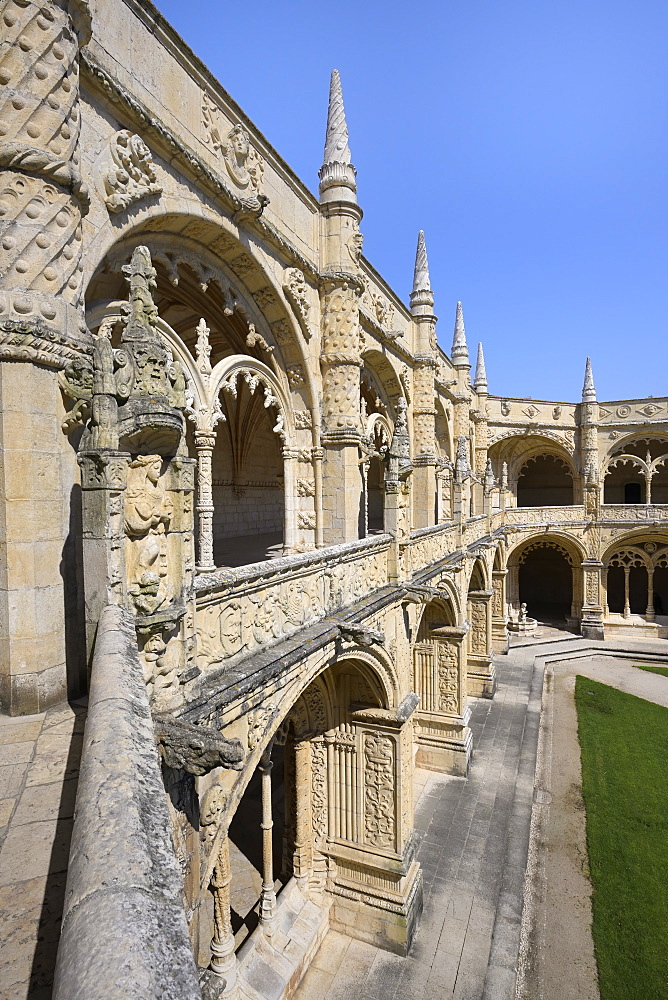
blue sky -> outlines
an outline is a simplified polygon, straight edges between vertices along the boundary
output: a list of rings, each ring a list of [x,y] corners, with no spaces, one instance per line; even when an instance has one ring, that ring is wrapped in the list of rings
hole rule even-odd
[[[212,0],[159,0],[157,6],[312,191],[316,191],[323,146],[330,70],[340,69],[363,220],[366,256],[405,301],[409,294],[418,229],[425,229],[442,346],[449,351],[457,299],[462,299],[470,348],[483,341],[491,393],[563,400],[579,400],[586,354],[591,354],[599,400],[668,394],[664,356],[668,330],[668,58],[668,3],[664,0],[425,0],[418,4],[364,0],[315,3],[257,0],[239,5]]]

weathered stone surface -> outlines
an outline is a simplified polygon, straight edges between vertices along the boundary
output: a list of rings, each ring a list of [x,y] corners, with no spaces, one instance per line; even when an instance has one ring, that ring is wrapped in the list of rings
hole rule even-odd
[[[86,724],[54,996],[62,1000],[92,996],[199,998],[199,988],[181,900],[182,878],[174,853],[165,795],[146,688],[138,660],[132,616],[119,606],[108,606],[101,615],[91,678],[89,712]],[[97,929],[93,941],[85,929],[93,925]]]

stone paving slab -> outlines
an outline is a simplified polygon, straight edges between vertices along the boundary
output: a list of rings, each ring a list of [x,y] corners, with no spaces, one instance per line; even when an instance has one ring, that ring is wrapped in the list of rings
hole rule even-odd
[[[534,676],[535,650],[516,650],[495,660],[499,682],[494,700],[474,700],[471,724],[474,736],[474,756],[468,779],[417,770],[417,781],[422,790],[416,810],[416,828],[423,836],[418,855],[424,875],[424,912],[409,957],[394,956],[372,946],[328,934],[315,961],[296,993],[298,1000],[391,1000],[431,1000],[435,997],[457,1000],[482,1000],[489,981],[488,1000],[513,997],[514,979],[506,974],[510,950],[517,954],[540,708],[541,676]]]
[[[2,948],[0,952],[0,1000],[49,1000],[60,930],[86,704],[78,702],[73,705],[58,706],[40,715],[11,718],[0,716],[0,926],[2,930]]]

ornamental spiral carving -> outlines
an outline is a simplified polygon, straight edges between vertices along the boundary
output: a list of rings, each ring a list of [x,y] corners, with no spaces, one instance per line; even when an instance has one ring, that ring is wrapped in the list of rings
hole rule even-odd
[[[81,301],[82,267],[81,217],[88,211],[88,194],[80,175],[78,145],[80,126],[79,97],[79,46],[89,38],[90,22],[87,2],[72,0],[61,5],[33,0],[2,0],[0,7],[3,41],[0,47],[0,167],[4,168],[0,192],[0,242],[4,262],[0,279],[0,322],[45,322],[62,332],[76,321],[73,316],[66,319],[67,306],[78,307]]]

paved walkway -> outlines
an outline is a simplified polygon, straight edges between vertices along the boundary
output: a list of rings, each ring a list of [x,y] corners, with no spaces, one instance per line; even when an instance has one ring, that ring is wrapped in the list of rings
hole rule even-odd
[[[468,779],[428,774],[416,813],[416,827],[424,836],[418,855],[424,874],[424,911],[410,955],[404,959],[330,931],[295,996],[300,1000],[386,1000],[430,1000],[451,997],[460,1000],[509,998],[513,995],[518,948],[540,708],[541,677],[533,673],[535,649],[496,658],[499,684],[494,701],[475,700],[472,719],[475,755]]]
[[[0,921],[1,933],[0,964],[0,1000],[46,1000],[50,997],[60,926],[85,713],[84,703],[55,707],[41,715],[10,718],[0,715]]]

